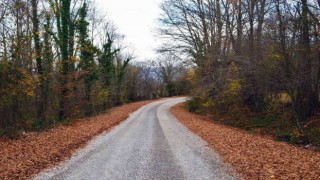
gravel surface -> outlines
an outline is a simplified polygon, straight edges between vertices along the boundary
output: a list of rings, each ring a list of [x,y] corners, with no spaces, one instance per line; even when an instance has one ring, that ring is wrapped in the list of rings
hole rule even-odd
[[[226,179],[237,179],[236,173],[229,167],[222,162],[219,156],[208,148],[206,143],[197,136],[193,134],[177,121],[169,111],[170,107],[178,103],[185,101],[185,98],[175,98],[173,99],[166,99],[146,105],[135,112],[125,121],[111,130],[110,132],[102,134],[97,137],[85,148],[79,151],[69,160],[59,166],[45,171],[39,174],[35,179],[112,179],[114,180],[121,179],[217,179],[221,180]]]

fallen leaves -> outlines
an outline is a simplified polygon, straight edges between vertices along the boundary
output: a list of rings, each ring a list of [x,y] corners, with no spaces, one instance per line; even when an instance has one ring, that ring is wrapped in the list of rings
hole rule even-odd
[[[224,161],[232,165],[237,171],[243,179],[320,179],[320,153],[293,146],[283,142],[278,142],[264,137],[252,135],[242,130],[236,128],[230,127],[214,122],[211,118],[197,115],[188,112],[183,104],[179,104],[171,109],[172,113],[176,116],[178,120],[196,134],[205,140],[216,152],[220,154]]]
[[[142,106],[153,101],[144,101],[125,105],[111,109],[109,113],[90,118],[82,119],[73,122],[67,125],[60,125],[54,128],[44,132],[35,132],[27,133],[22,137],[16,140],[0,139],[0,179],[29,179],[34,175],[44,169],[52,166],[70,157],[75,150],[83,146],[95,136],[111,128],[127,118],[129,114],[135,111]]]

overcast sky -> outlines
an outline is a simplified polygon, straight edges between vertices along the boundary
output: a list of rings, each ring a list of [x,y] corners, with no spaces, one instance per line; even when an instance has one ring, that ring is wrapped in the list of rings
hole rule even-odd
[[[160,11],[159,5],[162,0],[96,0],[99,9],[105,10],[108,16],[114,23],[118,28],[120,32],[126,36],[125,41],[129,44],[135,48],[135,54],[139,60],[149,59],[156,56],[154,50],[157,46],[157,42],[159,46],[159,44],[154,35],[156,34],[157,18],[159,17]]]

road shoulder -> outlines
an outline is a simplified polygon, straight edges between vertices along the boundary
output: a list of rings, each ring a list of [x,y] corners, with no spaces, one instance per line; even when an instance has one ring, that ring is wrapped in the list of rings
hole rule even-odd
[[[193,132],[205,140],[214,151],[220,154],[224,161],[232,165],[243,179],[320,179],[320,154],[312,151],[299,148],[282,142],[278,142],[258,136],[252,135],[242,130],[222,125],[215,122],[210,118],[193,114],[187,111],[183,103],[171,108],[171,111],[179,121]]]
[[[154,101],[142,101],[140,102],[133,103],[110,109],[108,113],[89,118],[77,120],[67,125],[60,125],[47,131],[26,133],[24,136],[16,140],[0,139],[0,179],[30,179],[30,178],[44,169],[49,168],[71,157],[74,152],[80,148],[84,147],[88,142],[101,133],[109,130],[124,120],[133,112],[143,106]]]

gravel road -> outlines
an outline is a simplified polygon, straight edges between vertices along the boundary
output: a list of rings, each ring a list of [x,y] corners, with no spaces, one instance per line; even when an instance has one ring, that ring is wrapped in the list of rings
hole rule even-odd
[[[37,179],[70,179],[74,180],[87,179],[92,179],[96,180],[103,179],[121,180],[136,179],[188,179],[192,180],[217,179],[221,180],[226,179],[237,179],[236,173],[229,167],[222,162],[219,156],[208,148],[206,143],[187,129],[177,121],[169,111],[170,107],[187,99],[185,98],[173,98],[166,99],[149,104],[141,108],[130,116],[127,120],[115,127],[109,132],[99,135],[84,148],[80,150],[71,157],[71,159],[54,168],[46,170],[34,178]]]

